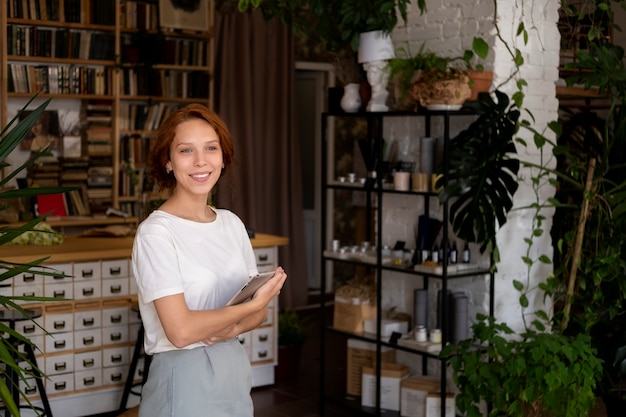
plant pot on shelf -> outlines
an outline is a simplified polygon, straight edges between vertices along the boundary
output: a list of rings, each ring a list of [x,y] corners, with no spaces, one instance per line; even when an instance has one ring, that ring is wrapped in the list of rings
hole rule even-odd
[[[438,71],[430,71],[413,83],[410,90],[410,95],[418,102],[420,106],[426,107],[438,105],[447,106],[461,106],[471,95],[471,90],[469,86],[469,78],[466,71],[454,70],[448,69],[445,73]]]
[[[471,92],[471,96],[466,100],[471,101],[478,101],[478,94],[481,92],[489,92],[490,90],[493,79],[493,72],[489,71],[470,71],[468,74],[470,80]]]

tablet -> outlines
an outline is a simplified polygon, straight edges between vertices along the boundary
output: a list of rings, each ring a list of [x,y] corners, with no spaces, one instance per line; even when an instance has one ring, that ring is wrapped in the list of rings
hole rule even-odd
[[[227,306],[239,304],[244,302],[251,298],[258,289],[274,275],[274,271],[263,273],[250,277],[248,281],[238,292],[227,304]]]

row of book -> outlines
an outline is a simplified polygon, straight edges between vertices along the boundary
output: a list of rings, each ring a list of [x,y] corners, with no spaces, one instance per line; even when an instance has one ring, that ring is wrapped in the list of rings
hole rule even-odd
[[[123,2],[120,6],[120,27],[128,29],[151,30],[156,30],[159,28],[158,19],[158,5],[155,3],[133,2]]]
[[[43,28],[31,26],[23,26],[8,24],[7,29],[7,51],[9,55],[61,58],[71,58],[89,60],[115,60],[115,38],[113,34],[109,33],[89,31],[72,31],[62,28]]]
[[[8,74],[8,92],[31,93],[41,92],[53,94],[83,94],[106,95],[112,94],[113,78],[113,69],[109,68],[77,65],[31,65],[10,63]]]
[[[13,18],[50,21],[105,25],[115,26],[115,2],[108,0],[101,0],[97,1],[89,0],[7,0],[7,12],[9,18]]]
[[[185,39],[168,37],[156,39],[152,38],[138,38],[128,34],[123,34],[122,51],[123,62],[136,63],[154,62],[160,64],[169,65],[190,66],[203,67],[207,65],[207,42],[199,39]]]
[[[196,98],[207,99],[209,96],[209,74],[204,71],[190,71],[159,70],[143,68],[124,68],[121,83],[121,90],[125,96],[159,96],[173,98]]]
[[[160,103],[147,104],[131,102],[122,102],[120,105],[120,129],[124,131],[134,131],[139,130],[150,131],[157,130],[161,123],[169,116],[172,111],[181,106],[177,104],[160,102]]]
[[[120,139],[120,160],[133,164],[141,165],[145,165],[150,148],[151,142],[151,138],[137,134],[133,134],[131,135],[123,135]]]

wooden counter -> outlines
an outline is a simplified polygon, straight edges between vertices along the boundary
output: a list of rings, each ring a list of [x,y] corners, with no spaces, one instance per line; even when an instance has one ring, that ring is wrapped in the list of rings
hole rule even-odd
[[[113,259],[130,257],[134,237],[91,237],[67,236],[62,244],[45,246],[41,245],[25,245],[1,246],[0,251],[0,260],[19,263],[25,263],[48,256],[46,263],[56,263],[77,262],[96,259]],[[276,246],[283,246],[288,244],[288,238],[279,236],[257,233],[251,241],[254,248],[260,248]]]

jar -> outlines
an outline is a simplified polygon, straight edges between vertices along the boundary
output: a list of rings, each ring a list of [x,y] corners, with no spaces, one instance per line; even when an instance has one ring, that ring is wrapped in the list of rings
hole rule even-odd
[[[426,342],[427,340],[427,329],[423,326],[418,326],[415,330],[415,340],[418,342]]]
[[[442,334],[440,329],[435,329],[431,331],[430,338],[431,343],[440,344],[442,343]]]

